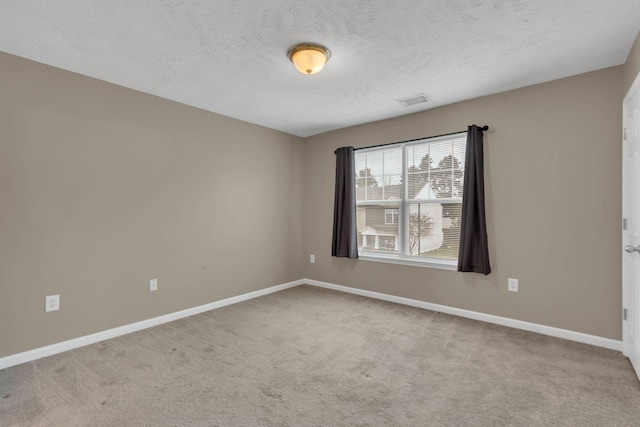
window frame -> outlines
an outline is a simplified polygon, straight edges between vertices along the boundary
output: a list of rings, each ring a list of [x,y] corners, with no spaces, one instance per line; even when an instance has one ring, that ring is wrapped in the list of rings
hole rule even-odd
[[[387,225],[391,225],[398,224],[399,214],[399,207],[398,209],[394,208],[388,208],[390,209],[385,209],[385,224]],[[390,215],[391,217],[391,222],[387,222],[387,216]]]
[[[356,208],[362,206],[383,206],[388,204],[389,208],[385,208],[385,224],[388,209],[398,209],[399,214],[396,218],[398,225],[399,253],[370,252],[360,249],[359,260],[432,268],[457,271],[458,258],[450,259],[421,257],[409,254],[409,241],[408,230],[410,205],[419,204],[435,204],[458,203],[462,204],[464,196],[432,199],[409,199],[408,180],[409,172],[408,151],[409,147],[446,141],[451,141],[462,138],[466,139],[467,131],[437,137],[425,138],[390,145],[365,148],[357,151],[364,153],[380,152],[393,148],[401,148],[402,174],[401,199],[381,200],[356,200]],[[464,166],[466,169],[466,159],[464,159]],[[355,170],[356,177],[359,171]]]

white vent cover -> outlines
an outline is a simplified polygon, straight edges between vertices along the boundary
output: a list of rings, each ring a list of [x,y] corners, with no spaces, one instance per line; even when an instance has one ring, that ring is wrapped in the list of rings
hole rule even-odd
[[[415,105],[422,103],[426,103],[428,100],[427,95],[423,93],[421,94],[420,94],[398,100],[399,103],[406,107],[412,106]]]

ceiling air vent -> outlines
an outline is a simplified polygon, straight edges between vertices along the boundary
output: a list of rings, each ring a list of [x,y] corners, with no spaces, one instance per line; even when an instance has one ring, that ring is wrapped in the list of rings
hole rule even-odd
[[[423,103],[427,103],[428,99],[425,93],[421,94],[420,94],[398,100],[399,103],[406,107],[407,107]]]

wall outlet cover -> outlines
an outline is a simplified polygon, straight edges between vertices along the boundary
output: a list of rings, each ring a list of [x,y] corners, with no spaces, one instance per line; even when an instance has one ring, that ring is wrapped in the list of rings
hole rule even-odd
[[[152,291],[157,291],[158,287],[158,283],[157,279],[151,279],[150,281],[149,290]]]
[[[51,295],[45,297],[45,312],[57,311],[59,310],[60,302],[60,295]]]

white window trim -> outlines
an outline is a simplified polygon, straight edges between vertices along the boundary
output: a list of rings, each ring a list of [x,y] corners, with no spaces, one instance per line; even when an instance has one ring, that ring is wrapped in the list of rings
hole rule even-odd
[[[408,239],[402,239],[403,248],[401,254],[389,254],[363,251],[359,251],[359,260],[430,268],[457,271],[458,259],[453,260],[445,259],[418,257],[406,255],[408,251]],[[408,205],[418,203],[437,203],[460,202],[462,198],[445,198],[436,200],[408,199],[407,187],[403,186],[404,193],[403,200],[382,200],[378,201],[370,200],[356,202],[356,204],[365,206],[374,204],[381,205],[387,204],[392,205],[399,205],[399,213],[403,220],[399,224],[399,233],[405,233],[408,221]],[[459,132],[461,133],[446,135],[441,137],[429,138],[402,143],[396,145],[403,148],[402,165],[402,182],[408,182],[408,170],[407,159],[405,154],[405,147],[422,144],[426,142],[433,143],[453,138],[467,134],[467,132]],[[364,152],[376,151],[383,147],[373,147],[361,150]]]
[[[383,254],[371,253],[367,252],[366,254],[359,254],[359,260],[403,265],[414,266],[456,271],[458,265],[457,260],[447,260],[432,258],[428,258],[418,259],[402,257],[398,255],[394,256]]]

